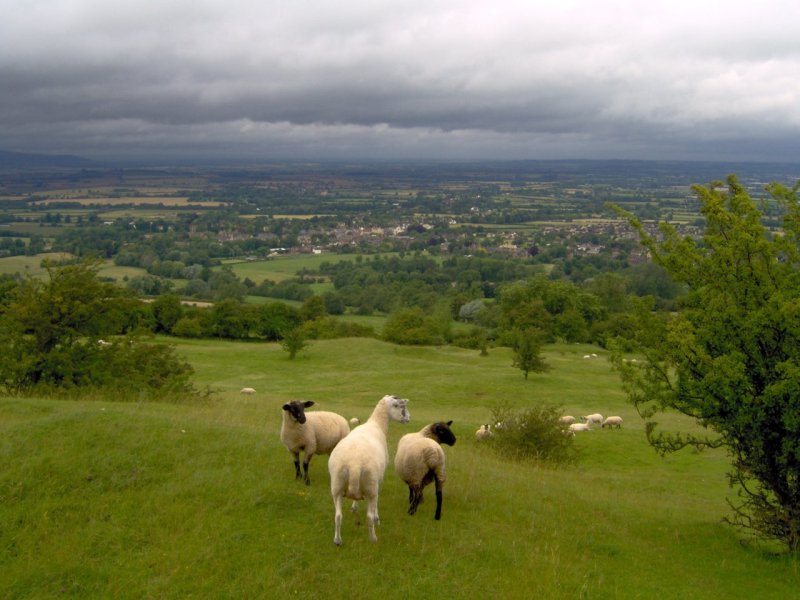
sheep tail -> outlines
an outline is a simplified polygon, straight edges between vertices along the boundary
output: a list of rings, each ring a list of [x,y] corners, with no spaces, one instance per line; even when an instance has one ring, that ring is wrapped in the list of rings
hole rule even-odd
[[[360,480],[361,480],[361,465],[349,465],[349,476],[347,492],[346,496],[351,499],[356,500],[362,500]]]

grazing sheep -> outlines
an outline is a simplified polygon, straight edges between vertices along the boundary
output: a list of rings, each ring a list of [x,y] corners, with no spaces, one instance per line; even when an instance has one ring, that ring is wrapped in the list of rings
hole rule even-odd
[[[604,428],[607,426],[610,428],[614,427],[621,428],[621,423],[622,425],[623,419],[619,416],[609,416],[602,422],[601,427]]]
[[[558,421],[560,425],[570,425],[576,422],[576,420],[574,416],[569,415],[565,415],[560,417],[559,417]]]
[[[350,427],[352,428],[357,426],[360,424],[360,420],[356,417],[352,417],[349,421]]]
[[[314,454],[330,454],[334,448],[351,431],[345,418],[333,412],[317,411],[306,413],[305,409],[313,405],[313,401],[292,401],[283,405],[283,420],[280,433],[280,439],[293,456],[296,470],[296,479],[301,479],[299,456],[301,451],[305,452],[303,463],[305,485],[310,485],[309,472],[309,464]]]
[[[475,432],[475,436],[476,440],[481,440],[490,438],[493,435],[489,424],[484,424]]]
[[[256,389],[249,387],[245,387],[240,390],[240,394],[247,395],[251,395],[256,393]]]
[[[575,432],[582,431],[590,431],[591,422],[584,423],[574,423],[569,425],[568,430],[570,432],[574,435]]]
[[[379,522],[378,505],[378,494],[389,458],[386,438],[390,421],[397,421],[406,424],[411,420],[407,407],[408,400],[391,395],[385,395],[377,404],[367,422],[357,427],[334,448],[329,460],[328,467],[331,480],[331,490],[335,511],[335,528],[334,543],[341,546],[342,499],[346,497],[354,500],[353,511],[356,507],[355,501],[366,499],[368,504],[367,509],[367,522],[370,541],[376,542],[375,525]]]
[[[591,414],[581,417],[582,421],[590,424],[593,423],[601,424],[604,419],[602,415],[598,413]]]
[[[435,480],[436,502],[435,520],[440,520],[442,504],[442,489],[446,480],[445,457],[441,444],[454,445],[457,439],[450,428],[452,421],[431,423],[418,432],[404,435],[399,441],[395,458],[395,470],[402,480],[409,486],[409,515],[415,514],[418,506],[423,500],[423,491],[428,484]]]

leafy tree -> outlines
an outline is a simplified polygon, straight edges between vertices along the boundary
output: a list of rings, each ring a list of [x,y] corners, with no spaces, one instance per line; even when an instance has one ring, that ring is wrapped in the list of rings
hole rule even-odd
[[[289,359],[293,360],[299,352],[308,346],[305,335],[300,327],[296,327],[285,333],[281,342],[281,346],[289,355]]]
[[[760,211],[735,176],[728,177],[726,189],[720,183],[694,187],[706,225],[702,241],[680,237],[672,226],[662,224],[660,240],[648,233],[638,219],[623,212],[638,232],[642,243],[673,280],[689,289],[678,314],[660,315],[641,304],[636,313],[638,325],[633,343],[646,360],[636,363],[625,361],[619,351],[612,356],[631,401],[647,421],[647,439],[661,453],[673,452],[688,445],[696,448],[725,446],[733,459],[728,481],[738,490],[738,500],[728,500],[734,513],[728,521],[758,535],[780,541],[793,551],[800,550],[800,210],[797,193],[800,183],[792,189],[773,184],[767,189],[785,211],[783,231],[772,233],[765,229]],[[661,411],[676,411],[694,419],[707,433],[662,431],[651,419]]]
[[[441,321],[436,318],[428,315],[419,307],[400,309],[388,317],[383,329],[383,335],[386,340],[397,344],[420,345],[434,345],[444,343],[444,338]]]
[[[516,367],[523,371],[524,376],[527,381],[529,372],[544,372],[549,368],[541,354],[543,342],[542,341],[543,336],[540,330],[532,328],[518,329],[514,331],[513,342],[513,361],[512,366]]]
[[[0,386],[9,394],[37,393],[62,395],[89,390],[111,392],[115,398],[140,399],[169,396],[173,398],[192,395],[195,391],[189,382],[192,370],[186,362],[178,358],[170,346],[145,343],[137,334],[109,341],[102,339],[121,333],[130,320],[120,307],[130,306],[121,288],[100,281],[97,276],[97,262],[87,261],[82,263],[57,267],[45,263],[48,280],[29,278],[10,292],[0,319],[0,336],[3,340],[3,351],[0,355]]]
[[[183,315],[183,311],[180,299],[177,295],[167,294],[158,297],[152,304],[152,309],[157,331],[170,333],[175,325]]]
[[[324,317],[326,315],[325,300],[320,296],[314,295],[309,297],[304,301],[299,310],[302,320],[308,321]]]

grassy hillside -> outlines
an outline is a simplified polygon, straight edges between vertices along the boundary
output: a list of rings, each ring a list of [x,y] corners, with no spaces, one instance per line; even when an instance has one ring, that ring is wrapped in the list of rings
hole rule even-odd
[[[0,597],[231,598],[462,598],[488,595],[499,598],[785,599],[796,595],[800,578],[797,559],[770,553],[769,548],[741,544],[735,532],[719,521],[726,511],[725,453],[682,453],[662,460],[645,444],[642,425],[626,405],[616,379],[603,358],[584,360],[588,346],[551,346],[546,353],[553,370],[525,381],[506,350],[493,349],[488,357],[454,348],[406,348],[366,339],[317,342],[292,362],[278,345],[193,341],[178,346],[197,369],[197,383],[221,390],[216,399],[201,405],[120,404],[107,397],[75,402],[0,398]],[[296,482],[290,456],[278,440],[282,402],[297,398],[314,399],[320,407],[363,418],[385,392],[411,398],[412,424],[390,426],[390,454],[400,436],[436,419],[453,419],[458,443],[447,450],[448,473],[442,521],[434,522],[432,492],[415,517],[406,516],[407,490],[389,468],[381,495],[377,546],[368,542],[362,505],[359,521],[346,511],[341,549],[333,545],[333,511],[324,456],[312,461],[310,488]],[[577,466],[559,469],[504,461],[473,440],[473,431],[489,417],[491,404],[502,399],[519,406],[541,401],[558,402],[571,414],[620,414],[626,419],[622,431],[596,430],[575,438],[582,455]],[[255,396],[240,396],[242,386],[256,387]]]

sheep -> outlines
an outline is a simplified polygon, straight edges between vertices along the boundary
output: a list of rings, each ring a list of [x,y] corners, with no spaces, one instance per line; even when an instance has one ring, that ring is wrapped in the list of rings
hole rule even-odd
[[[256,393],[256,389],[249,387],[245,387],[240,390],[240,394],[247,395],[251,395]]]
[[[619,416],[609,416],[602,422],[601,427],[604,428],[607,426],[611,428],[615,426],[620,429],[623,419]]]
[[[301,451],[305,452],[303,463],[305,485],[310,485],[309,470],[309,464],[314,454],[330,454],[336,445],[351,432],[347,420],[336,413],[324,411],[315,411],[306,413],[305,409],[314,405],[313,401],[292,401],[283,405],[283,420],[280,432],[280,438],[282,442],[293,456],[297,479],[301,478],[299,456]]]
[[[574,416],[569,415],[565,415],[560,417],[559,417],[558,421],[560,425],[570,425],[576,422],[576,420]]]
[[[349,424],[352,429],[360,424],[360,420],[356,417],[352,417],[349,421]]]
[[[450,428],[452,421],[430,423],[418,432],[405,435],[399,440],[395,457],[395,471],[409,487],[409,515],[414,515],[418,506],[423,500],[423,490],[431,481],[435,481],[436,501],[435,520],[441,520],[442,496],[442,489],[446,480],[445,457],[441,444],[454,445],[457,439]]]
[[[598,413],[591,414],[581,417],[582,421],[590,424],[593,423],[601,424],[604,419],[602,415]]]
[[[392,395],[385,395],[378,403],[367,421],[363,424],[358,426],[336,446],[330,456],[328,466],[331,482],[331,491],[335,512],[335,529],[334,542],[337,546],[341,545],[342,499],[346,497],[353,500],[353,510],[356,510],[356,501],[367,499],[367,522],[370,541],[376,542],[375,525],[379,522],[378,505],[378,498],[380,486],[383,480],[389,457],[386,437],[390,421],[397,421],[406,425],[410,420],[410,414],[407,408],[408,400]]]
[[[492,437],[492,433],[491,428],[489,424],[483,424],[475,433],[475,437],[478,441]]]
[[[575,432],[582,431],[590,431],[591,422],[584,423],[574,423],[569,425],[568,430],[570,432],[574,435]]]

